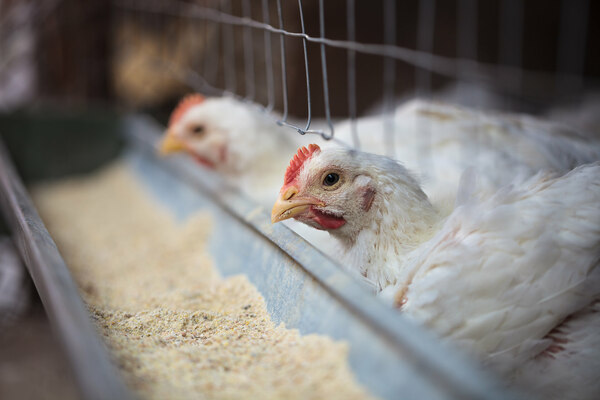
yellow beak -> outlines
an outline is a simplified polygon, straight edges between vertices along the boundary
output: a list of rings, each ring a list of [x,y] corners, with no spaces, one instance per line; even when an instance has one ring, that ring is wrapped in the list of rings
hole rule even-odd
[[[301,198],[291,198],[298,193],[298,189],[292,186],[279,196],[273,207],[271,217],[271,222],[274,223],[289,219],[301,214],[308,210],[311,205],[318,205],[323,206],[324,204],[313,199]]]
[[[168,131],[163,138],[160,144],[159,153],[164,156],[173,153],[185,150],[185,146],[183,142],[170,132],[172,131]]]

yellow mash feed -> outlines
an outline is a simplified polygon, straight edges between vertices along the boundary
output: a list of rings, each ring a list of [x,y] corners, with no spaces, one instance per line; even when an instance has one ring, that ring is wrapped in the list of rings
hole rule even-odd
[[[124,164],[116,163],[91,176],[74,178],[33,188],[32,193],[39,211],[68,265],[94,320],[126,382],[141,399],[206,398],[217,399],[359,399],[371,397],[356,383],[348,366],[346,345],[318,335],[301,336],[297,331],[274,325],[266,310],[264,300],[255,287],[243,276],[222,279],[214,267],[205,247],[212,223],[210,216],[201,212],[179,226],[167,211],[152,203]]]

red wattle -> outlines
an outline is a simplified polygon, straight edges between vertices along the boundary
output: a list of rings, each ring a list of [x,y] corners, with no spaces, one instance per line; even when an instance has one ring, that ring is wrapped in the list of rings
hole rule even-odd
[[[345,225],[346,221],[342,218],[344,217],[339,217],[323,213],[317,210],[313,209],[314,215],[312,219],[324,228],[327,229],[337,229],[344,225]]]

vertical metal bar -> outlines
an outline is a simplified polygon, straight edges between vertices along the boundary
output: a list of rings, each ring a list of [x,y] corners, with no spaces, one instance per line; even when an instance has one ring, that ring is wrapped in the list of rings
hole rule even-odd
[[[384,88],[384,131],[387,150],[385,154],[393,158],[395,154],[395,135],[394,112],[395,82],[395,70],[396,64],[395,59],[387,56],[384,60],[383,82]],[[384,41],[386,45],[394,45],[396,40],[396,5],[395,0],[384,0],[383,7],[384,17]]]
[[[477,0],[459,0],[458,4],[457,51],[458,58],[466,59],[469,61],[458,72],[458,78],[464,81],[470,76],[476,73],[477,65],[478,28],[477,19],[478,13],[477,4]],[[481,139],[480,130],[480,123],[476,120],[474,128],[476,139],[466,143],[462,146],[462,157],[471,160],[478,165],[478,149],[480,145],[479,140]],[[461,84],[458,91],[459,100],[463,100],[470,97],[469,87]]]
[[[302,38],[302,43],[303,41],[304,59],[306,76],[307,98],[307,113],[308,111],[307,119],[307,123],[304,131],[300,130],[298,131],[303,135],[310,127],[312,117],[311,112],[312,106],[311,102],[310,83],[310,78],[307,53],[307,48],[306,39]],[[302,34],[305,34],[305,27],[303,13],[302,4],[302,0],[298,0],[299,12],[300,13],[301,27]]]
[[[223,44],[224,66],[225,89],[229,92],[235,94],[237,85],[236,79],[235,56],[233,26],[229,24],[222,24],[223,34]],[[221,2],[222,6],[222,11],[228,14],[232,14],[231,0],[225,0]]]
[[[477,0],[459,0],[458,5],[458,48],[458,53],[460,56],[467,57],[471,59],[477,59],[477,46],[478,42],[477,33],[477,16],[478,12],[477,7]]]
[[[323,138],[327,140],[333,138],[334,132],[334,128],[331,119],[329,96],[329,92],[327,74],[326,54],[325,49],[325,44],[322,43],[320,46],[321,54],[321,59],[323,82],[323,91],[325,107],[325,114],[326,118],[330,131],[330,135],[322,134]],[[325,33],[324,10],[323,0],[319,0],[319,13],[320,35],[321,38],[325,38]]]
[[[285,42],[285,38],[282,33],[280,36],[281,66],[282,80],[283,111],[282,121],[286,123],[288,116],[288,90],[286,61]],[[284,30],[283,21],[283,16],[281,4],[281,0],[277,0],[277,6],[279,25],[279,29]]]
[[[253,31],[249,26],[244,26],[243,30],[244,40],[244,59],[245,81],[245,91],[246,99],[252,101],[255,99],[255,81],[254,60],[253,37]],[[242,6],[243,10],[243,16],[252,20],[250,0],[243,0]]]
[[[522,85],[522,51],[523,29],[523,5],[522,0],[503,0],[500,5],[500,21],[499,26],[500,30],[499,35],[500,39],[499,48],[499,59],[502,64],[515,67],[514,72],[507,78],[507,83],[516,89],[521,91]]]
[[[275,94],[274,92],[273,69],[272,55],[271,40],[270,32],[264,29],[264,41],[265,63],[265,68],[267,87],[267,97],[268,103],[266,107],[266,111],[269,112],[273,111]],[[266,24],[270,24],[268,0],[262,0],[262,4],[263,22]]]
[[[348,107],[353,144],[356,149],[360,149],[360,142],[358,134],[356,121],[357,117],[356,86],[356,51],[348,49],[347,52],[347,75],[348,97]],[[347,0],[347,40],[354,43],[356,39],[355,28],[355,0]]]
[[[418,50],[431,54],[433,49],[435,26],[435,18],[436,4],[435,0],[419,0],[417,43]],[[428,119],[416,119],[417,151],[421,171],[428,171],[431,176],[435,176],[434,165],[432,161],[431,146],[431,127]],[[417,68],[416,73],[416,87],[415,94],[419,97],[431,98],[431,73],[429,69],[425,68]]]
[[[561,14],[560,19],[557,58],[557,73],[564,74],[557,83],[558,94],[565,93],[572,90],[581,90],[583,86],[583,80],[585,61],[587,28],[588,24],[588,20],[589,0],[562,0],[560,10]]]
[[[468,64],[466,69],[462,68],[458,73],[461,77],[469,76],[476,68],[476,61],[478,57],[477,46],[478,46],[477,21],[478,10],[477,7],[477,0],[458,0],[458,23],[457,54],[459,58],[464,58],[473,61]]]
[[[203,44],[201,50],[199,53],[201,57],[198,63],[198,72],[206,81],[208,78],[208,53],[210,44],[209,35],[209,22],[206,18],[202,23],[203,28],[201,32],[201,39]]]
[[[418,19],[417,46],[420,51],[429,53],[433,53],[433,46],[435,27],[435,16],[436,4],[435,0],[419,0]],[[431,71],[427,68],[419,68],[418,66],[416,77],[416,94],[419,95],[429,96],[431,92]]]
[[[202,76],[201,69],[202,62],[202,58],[204,54],[202,50],[205,49],[204,44],[206,40],[204,36],[206,33],[206,21],[199,20],[193,25],[194,35],[193,46],[197,46],[193,50],[191,57],[190,66],[190,70],[199,75]]]
[[[220,59],[219,47],[220,31],[218,24],[207,19],[206,21],[207,33],[205,40],[206,40],[206,46],[204,62],[205,79],[211,86],[217,86],[218,70]],[[207,34],[211,27],[213,32],[212,37]]]
[[[184,33],[188,22],[179,16],[168,16],[166,13],[166,7],[165,3],[161,3],[164,9],[161,13],[165,22],[166,32],[162,38],[164,41],[163,52],[161,52],[161,59],[157,61],[158,66],[162,68],[166,67],[177,74],[181,73],[187,67],[181,63],[186,59],[185,55],[187,42],[186,44],[187,37]],[[175,7],[179,9],[181,8],[181,4],[177,4]],[[179,64],[178,64],[173,60],[179,60]]]

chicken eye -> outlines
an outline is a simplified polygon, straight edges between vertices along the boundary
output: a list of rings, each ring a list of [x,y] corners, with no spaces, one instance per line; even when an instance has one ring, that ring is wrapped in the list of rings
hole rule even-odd
[[[197,135],[200,135],[204,133],[204,126],[201,125],[197,125],[192,128],[192,132]]]
[[[336,173],[330,173],[326,175],[323,180],[323,184],[326,186],[331,186],[338,182],[339,180],[339,175]]]

